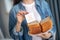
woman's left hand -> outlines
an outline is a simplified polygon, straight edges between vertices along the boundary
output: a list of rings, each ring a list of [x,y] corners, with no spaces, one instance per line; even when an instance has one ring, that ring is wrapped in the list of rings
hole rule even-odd
[[[33,34],[29,34],[30,36],[34,36],[41,37],[45,39],[49,39],[51,37],[51,33],[49,32],[45,32],[47,33],[42,33],[34,35]]]
[[[49,32],[45,32],[47,33],[42,33],[36,36],[41,37],[47,39],[49,39],[51,37],[51,33]]]

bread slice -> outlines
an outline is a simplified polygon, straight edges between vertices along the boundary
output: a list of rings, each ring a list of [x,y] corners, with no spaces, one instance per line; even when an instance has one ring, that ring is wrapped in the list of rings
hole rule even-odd
[[[45,32],[52,28],[53,23],[52,22],[51,18],[49,17],[48,17],[44,19],[40,22],[41,29],[42,27],[42,32]]]
[[[38,22],[34,22],[30,24],[28,24],[29,29],[29,33],[32,34],[37,34],[41,33],[41,28]]]

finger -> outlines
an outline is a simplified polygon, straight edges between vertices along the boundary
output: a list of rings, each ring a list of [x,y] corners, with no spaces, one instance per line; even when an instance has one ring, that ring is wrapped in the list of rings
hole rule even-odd
[[[23,15],[24,14],[28,14],[28,12],[26,11],[19,11],[19,13]]]
[[[42,34],[43,36],[48,37],[52,34],[49,33],[44,33],[46,34]]]
[[[21,15],[25,14],[22,12],[24,11],[22,11],[17,12]]]
[[[41,33],[36,36],[42,37],[45,37],[47,33]]]
[[[24,10],[22,15],[25,15],[29,13],[25,11]]]
[[[16,16],[20,16],[19,12]]]
[[[17,16],[21,16],[20,15],[24,17],[25,17],[26,13],[27,14],[29,13],[25,11],[19,11],[17,15]]]
[[[28,32],[29,35],[33,37],[34,36],[36,36],[36,34],[32,34]]]
[[[37,37],[41,37],[42,33],[36,35]]]

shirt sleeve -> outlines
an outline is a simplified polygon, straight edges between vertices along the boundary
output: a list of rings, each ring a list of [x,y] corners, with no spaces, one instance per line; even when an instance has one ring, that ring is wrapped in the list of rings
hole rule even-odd
[[[23,28],[21,26],[21,29],[19,33],[19,34],[18,33],[17,31],[16,33],[16,25],[13,30],[13,32],[15,35],[20,35],[22,36],[23,34]]]
[[[45,1],[44,1],[43,5],[44,3],[46,13],[49,13],[45,15],[51,16],[49,17],[52,19],[53,25],[52,29],[49,31],[52,33],[53,37],[56,32],[56,28],[55,19],[51,12],[50,8],[47,2]]]
[[[9,30],[10,36],[14,39],[18,39],[18,38],[23,36],[23,29],[21,25],[21,29],[20,32],[16,32],[16,26],[15,26],[17,22],[15,9],[13,7],[9,14]]]

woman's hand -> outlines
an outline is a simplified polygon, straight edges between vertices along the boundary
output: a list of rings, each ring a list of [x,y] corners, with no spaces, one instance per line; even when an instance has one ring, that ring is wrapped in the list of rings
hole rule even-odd
[[[47,39],[49,39],[51,37],[51,33],[49,32],[45,32],[47,33],[42,33],[36,36],[41,37]]]
[[[16,18],[17,16],[17,22],[22,23],[22,21],[23,21],[25,17],[24,16],[29,13],[25,11],[20,11],[18,12]]]
[[[17,18],[16,30],[18,33],[20,31],[20,27],[22,22],[25,18],[24,15],[28,14],[28,12],[24,11],[19,11],[16,16]]]
[[[34,34],[35,35],[31,34],[28,35],[32,36],[41,37],[45,39],[49,39],[51,37],[51,33],[50,32],[46,32],[46,33]]]

